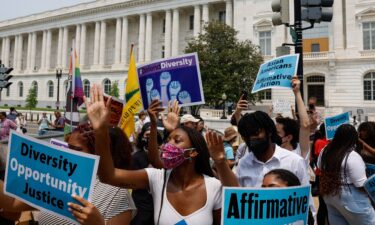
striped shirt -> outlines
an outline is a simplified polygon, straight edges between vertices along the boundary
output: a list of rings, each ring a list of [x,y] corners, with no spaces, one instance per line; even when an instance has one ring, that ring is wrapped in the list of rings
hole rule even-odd
[[[91,203],[97,208],[105,220],[108,220],[125,211],[132,210],[133,212],[133,216],[135,216],[136,208],[130,194],[127,189],[117,187],[102,183],[97,179],[96,179]],[[39,225],[75,225],[67,220],[44,211],[41,210],[39,218]]]

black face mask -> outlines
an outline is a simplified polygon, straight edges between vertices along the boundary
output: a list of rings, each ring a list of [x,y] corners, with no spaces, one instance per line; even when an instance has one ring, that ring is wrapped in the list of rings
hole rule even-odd
[[[254,153],[254,154],[257,158],[263,154],[268,148],[270,144],[268,139],[258,139],[256,140],[252,140],[246,141],[246,145],[248,146],[249,150],[250,151]]]
[[[141,140],[141,145],[139,146],[142,146],[142,150],[143,149],[147,148],[146,149],[148,148],[149,138],[147,138],[143,137]]]

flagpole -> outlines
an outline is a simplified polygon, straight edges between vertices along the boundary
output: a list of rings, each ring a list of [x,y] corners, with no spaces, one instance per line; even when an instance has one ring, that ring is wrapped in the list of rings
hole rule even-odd
[[[71,85],[71,94],[70,99],[71,97],[70,118],[70,131],[72,134],[73,130],[73,106],[74,90],[75,92],[73,85],[74,84],[73,79],[75,79],[75,58],[74,49],[75,41],[73,38],[72,43],[71,53],[72,65],[72,70]]]

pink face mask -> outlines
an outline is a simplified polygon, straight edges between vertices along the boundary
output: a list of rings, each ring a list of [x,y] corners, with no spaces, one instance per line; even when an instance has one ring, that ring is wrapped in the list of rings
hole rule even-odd
[[[191,157],[186,158],[184,154],[186,150],[187,151],[190,151],[194,149],[194,148],[185,149],[176,147],[177,146],[167,143],[162,147],[162,151],[161,156],[163,162],[166,169],[172,169],[177,167],[183,163],[186,159],[190,158]]]

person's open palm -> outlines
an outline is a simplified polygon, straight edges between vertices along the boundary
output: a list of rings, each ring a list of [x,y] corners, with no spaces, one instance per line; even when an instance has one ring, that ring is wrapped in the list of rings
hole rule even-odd
[[[158,113],[162,112],[164,110],[161,106],[160,108],[161,103],[160,100],[156,99],[152,101],[147,111],[150,118],[150,121],[153,123],[157,123],[158,117]]]
[[[221,162],[225,161],[225,154],[223,140],[222,136],[220,136],[216,133],[211,131],[208,131],[206,134],[206,140],[208,147],[209,153],[214,162]]]
[[[91,102],[87,101],[89,100],[84,95],[84,101],[86,106],[87,114],[94,129],[97,129],[104,126],[108,126],[109,122],[110,110],[111,97],[109,98],[108,98],[107,102],[104,101],[102,87],[99,85],[94,84],[90,90]]]
[[[180,108],[177,100],[174,100],[172,103],[170,100],[168,108],[168,113],[163,119],[163,124],[165,128],[166,129],[171,132],[179,126],[179,120],[180,122],[179,116],[180,112]]]

